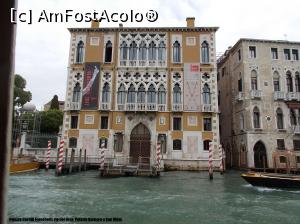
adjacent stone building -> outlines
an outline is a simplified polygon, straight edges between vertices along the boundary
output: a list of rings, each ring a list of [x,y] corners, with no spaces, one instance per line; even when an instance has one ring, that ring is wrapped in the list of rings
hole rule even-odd
[[[288,150],[294,155],[289,162],[294,164],[298,161],[298,168],[300,164],[300,67],[299,57],[300,42],[281,41],[250,39],[240,39],[233,47],[228,49],[223,56],[218,59],[218,82],[220,109],[220,130],[221,142],[225,148],[227,157],[226,162],[228,166],[241,167],[254,167],[259,168],[277,166],[285,164]],[[277,153],[283,155],[274,160],[273,156]]]
[[[208,150],[209,143],[213,142],[216,152],[219,141],[219,132],[217,88],[217,74],[215,44],[215,33],[218,28],[214,27],[194,27],[194,18],[187,18],[187,27],[125,27],[121,26],[113,28],[99,27],[99,23],[92,22],[92,28],[70,28],[71,38],[63,130],[63,137],[65,141],[65,147],[75,148],[77,152],[79,148],[87,149],[87,154],[90,160],[99,158],[99,146],[104,143],[106,150],[105,157],[114,159],[125,158],[134,163],[138,161],[140,157],[146,158],[151,165],[155,164],[157,143],[162,145],[162,157],[164,165],[169,168],[190,169],[199,169],[207,167]]]

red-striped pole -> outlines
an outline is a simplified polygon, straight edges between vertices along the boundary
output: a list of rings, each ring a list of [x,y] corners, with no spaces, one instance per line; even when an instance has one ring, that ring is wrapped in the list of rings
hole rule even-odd
[[[209,157],[208,161],[209,175],[210,180],[214,179],[213,178],[213,144],[211,141],[209,144]]]
[[[221,143],[219,146],[219,160],[220,158],[219,164],[220,174],[223,174],[224,170],[223,163],[223,151]]]
[[[160,171],[161,155],[161,144],[159,144],[161,143],[157,144],[157,171]]]
[[[103,139],[101,143],[100,154],[100,169],[103,170],[104,169],[105,157],[104,155],[105,143]]]
[[[59,151],[58,166],[58,173],[60,174],[62,172],[63,162],[63,154],[64,140],[61,140],[60,143],[59,147]]]
[[[50,156],[51,142],[49,139],[48,141],[47,156],[46,160],[46,164],[45,167],[47,171],[49,168],[50,160]]]

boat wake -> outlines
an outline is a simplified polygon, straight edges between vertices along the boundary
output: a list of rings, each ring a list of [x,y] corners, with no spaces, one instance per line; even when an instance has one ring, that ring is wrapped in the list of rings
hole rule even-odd
[[[300,194],[300,190],[295,190],[283,189],[273,188],[261,187],[253,186],[250,184],[244,184],[246,185],[241,185],[246,188],[250,188],[254,189],[259,192],[286,192],[298,194]]]

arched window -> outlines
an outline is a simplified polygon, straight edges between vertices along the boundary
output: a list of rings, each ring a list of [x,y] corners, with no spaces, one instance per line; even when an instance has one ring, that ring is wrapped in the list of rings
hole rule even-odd
[[[166,47],[164,43],[165,42],[160,42],[159,46],[158,47],[158,60],[162,60],[161,61],[165,60],[165,57]]]
[[[181,51],[180,53],[181,49],[180,44],[178,41],[175,41],[173,45],[173,62],[175,63],[179,63],[181,60]]]
[[[278,129],[283,129],[284,125],[283,120],[283,113],[281,109],[282,108],[277,108],[276,112],[277,126]]]
[[[127,45],[125,41],[123,41],[120,48],[120,60],[127,60]]]
[[[173,103],[176,104],[180,104],[181,102],[181,89],[178,83],[174,85],[173,92]]]
[[[203,150],[205,151],[209,151],[209,146],[212,141],[210,140],[204,140],[203,143]]]
[[[147,49],[146,44],[144,41],[142,41],[139,46],[139,60],[146,60]]]
[[[131,84],[128,90],[128,94],[127,101],[129,103],[135,103],[135,89],[133,84]]]
[[[112,45],[111,41],[109,41],[106,43],[105,50],[105,62],[108,63],[112,61]]]
[[[103,87],[102,94],[102,102],[105,103],[109,102],[110,88],[109,84],[107,83],[105,83]]]
[[[79,83],[76,83],[75,87],[73,89],[73,95],[72,102],[79,102],[80,100],[80,98],[81,88]]]
[[[165,89],[163,85],[160,85],[159,89],[158,90],[158,104],[166,104],[166,93]]]
[[[137,60],[137,45],[134,40],[130,45],[129,52],[129,60]]]
[[[173,141],[173,150],[181,150],[182,149],[181,140],[180,139],[176,139],[174,140]]]
[[[291,126],[296,126],[297,124],[296,114],[294,109],[290,109],[290,120]]]
[[[123,84],[122,83],[118,89],[117,98],[117,103],[120,104],[125,104],[126,94],[125,88]]]
[[[274,91],[280,91],[280,76],[278,72],[276,70],[273,74],[273,81]]]
[[[201,45],[201,51],[202,63],[207,64],[209,63],[209,45],[205,40]]]
[[[208,85],[209,84],[205,84],[203,88],[203,104],[211,104],[211,98],[210,89]]]
[[[148,60],[156,60],[156,46],[153,40],[149,45],[148,56]]]
[[[69,148],[77,148],[77,138],[72,137],[70,138],[69,139]]]
[[[300,92],[300,77],[299,72],[296,72],[295,75],[295,84],[296,92]]]
[[[288,71],[286,74],[286,78],[287,90],[289,92],[293,92],[293,82],[291,74],[292,73]]]
[[[252,70],[251,73],[251,90],[257,90],[258,89],[257,82],[257,72],[254,70]]]
[[[137,96],[137,103],[145,103],[145,97],[146,93],[145,92],[145,88],[143,84],[142,83],[138,89]]]
[[[147,103],[156,103],[156,93],[155,88],[153,84],[151,84],[148,89],[147,96]]]
[[[258,108],[256,106],[253,110],[253,122],[254,128],[260,128],[260,113]]]
[[[77,45],[76,61],[76,63],[82,63],[83,61],[84,49],[84,45],[83,41],[79,41],[79,43]]]

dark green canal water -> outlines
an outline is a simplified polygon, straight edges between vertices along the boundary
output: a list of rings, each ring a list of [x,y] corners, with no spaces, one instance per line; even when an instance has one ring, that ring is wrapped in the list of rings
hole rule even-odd
[[[9,217],[18,218],[28,217],[51,218],[80,217],[87,218],[121,218],[123,223],[139,224],[144,223],[196,223],[211,224],[226,223],[230,224],[237,223],[256,223],[287,224],[300,223],[300,191],[289,191],[260,188],[254,188],[241,179],[238,172],[228,172],[222,176],[216,173],[213,181],[209,181],[207,173],[187,172],[171,172],[163,173],[160,178],[125,177],[100,179],[95,171],[60,177],[55,177],[53,171],[47,172],[41,170],[34,173],[11,176],[9,184]],[[100,222],[80,222],[67,221],[58,223],[102,223]],[[11,222],[9,223],[38,223],[37,222]],[[39,223],[55,223],[52,221]]]

